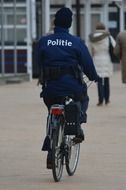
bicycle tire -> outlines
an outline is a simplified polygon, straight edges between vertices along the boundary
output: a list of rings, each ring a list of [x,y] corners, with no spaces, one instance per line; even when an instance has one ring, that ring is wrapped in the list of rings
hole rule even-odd
[[[79,159],[80,151],[80,145],[78,142],[77,144],[73,143],[72,139],[69,135],[68,140],[68,151],[65,157],[66,166],[66,170],[69,176],[73,176],[77,168],[78,163]]]
[[[62,176],[63,170],[63,166],[64,158],[63,153],[61,149],[61,148],[63,141],[63,129],[61,125],[59,125],[58,122],[55,121],[55,123],[57,123],[56,126],[57,125],[55,130],[53,130],[52,139],[52,169],[53,177],[55,181],[56,182],[60,181],[60,180]]]

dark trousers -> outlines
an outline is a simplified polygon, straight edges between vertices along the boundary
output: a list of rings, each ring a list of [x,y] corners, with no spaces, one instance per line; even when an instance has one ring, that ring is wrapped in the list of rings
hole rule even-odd
[[[107,103],[109,102],[110,92],[110,86],[109,82],[110,84],[109,79],[110,78],[106,77],[104,78],[100,78],[97,84],[98,92],[98,97],[99,103],[103,103],[104,100],[106,104]]]

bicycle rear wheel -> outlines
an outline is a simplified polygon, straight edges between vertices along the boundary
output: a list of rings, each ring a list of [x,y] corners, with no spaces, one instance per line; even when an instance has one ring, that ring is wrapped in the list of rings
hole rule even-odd
[[[62,149],[63,137],[63,129],[61,125],[60,125],[53,131],[52,142],[52,169],[53,177],[56,182],[60,181],[61,177],[62,177],[63,170],[63,166],[64,158]]]
[[[69,176],[75,175],[74,174],[75,172],[78,164],[80,151],[80,146],[79,142],[78,144],[75,144],[72,140],[71,136],[67,136],[68,151],[65,157],[66,167],[67,172]]]

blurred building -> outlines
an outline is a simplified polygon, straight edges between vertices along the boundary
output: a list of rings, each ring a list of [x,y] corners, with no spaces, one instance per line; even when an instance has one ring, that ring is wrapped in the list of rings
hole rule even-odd
[[[27,76],[31,80],[32,78],[37,76],[37,64],[35,58],[34,51],[36,47],[36,42],[39,38],[50,30],[50,24],[53,19],[55,12],[60,8],[66,5],[66,6],[71,8],[73,12],[73,23],[70,32],[81,37],[88,45],[88,37],[89,33],[93,32],[95,28],[95,24],[99,21],[103,21],[115,38],[117,33],[122,30],[126,29],[126,0],[118,0],[114,1],[108,0],[0,0],[0,77],[13,76]]]

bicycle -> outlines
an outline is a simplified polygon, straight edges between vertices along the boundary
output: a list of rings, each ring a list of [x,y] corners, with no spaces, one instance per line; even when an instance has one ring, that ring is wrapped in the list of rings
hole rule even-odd
[[[75,102],[70,98],[66,97],[65,99],[65,103],[63,104],[56,104],[52,105],[49,111],[47,122],[47,134],[50,140],[50,147],[52,154],[52,172],[55,183],[56,182],[60,181],[61,177],[62,177],[64,165],[66,166],[66,170],[69,176],[73,176],[76,170],[78,164],[80,152],[80,144],[74,142],[74,139],[76,135],[78,128],[80,109],[80,102]]]

